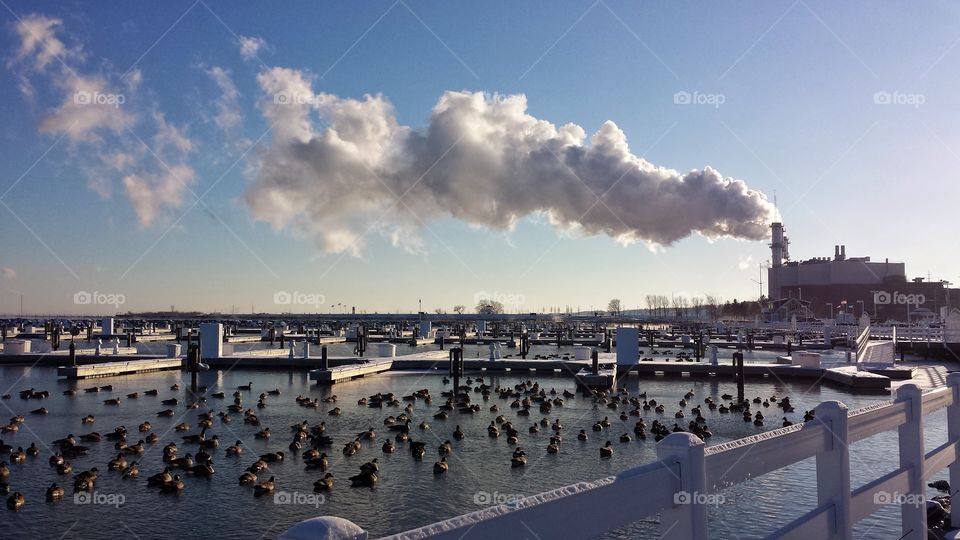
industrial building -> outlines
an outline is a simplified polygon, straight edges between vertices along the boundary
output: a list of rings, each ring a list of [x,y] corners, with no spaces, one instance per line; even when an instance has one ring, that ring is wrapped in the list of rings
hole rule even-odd
[[[766,316],[772,320],[789,320],[794,317],[800,320],[836,318],[851,320],[866,313],[875,321],[882,322],[888,321],[915,322],[935,320],[960,301],[960,290],[949,288],[950,282],[932,281],[919,277],[908,281],[904,262],[875,262],[869,257],[847,257],[845,245],[835,245],[833,257],[818,257],[800,261],[791,261],[789,254],[789,242],[782,222],[771,224],[771,265],[768,270],[768,302],[765,309]]]

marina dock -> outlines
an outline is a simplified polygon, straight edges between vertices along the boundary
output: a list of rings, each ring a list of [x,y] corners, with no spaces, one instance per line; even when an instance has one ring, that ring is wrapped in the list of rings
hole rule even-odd
[[[181,368],[182,360],[178,358],[158,358],[154,359],[148,359],[106,362],[72,366],[61,366],[57,368],[58,377],[64,377],[71,380],[93,378],[98,378],[177,369]]]
[[[351,380],[373,374],[389,371],[393,366],[393,358],[381,358],[354,364],[349,364],[323,369],[310,370],[309,375],[310,379],[315,381],[319,384],[333,384],[344,381]]]

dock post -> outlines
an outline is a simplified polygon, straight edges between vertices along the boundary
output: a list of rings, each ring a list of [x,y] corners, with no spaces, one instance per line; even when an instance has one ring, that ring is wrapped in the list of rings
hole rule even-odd
[[[460,379],[463,374],[463,349],[457,348],[451,348],[449,352],[449,372],[453,379],[453,389],[452,400],[455,404],[458,393]]]
[[[818,506],[833,503],[836,531],[825,540],[851,540],[852,536],[850,516],[850,504],[851,494],[848,437],[848,411],[846,405],[838,401],[828,401],[817,406],[815,410],[815,422],[824,425],[828,442],[824,450],[817,453],[816,460],[818,495]]]
[[[960,439],[960,373],[956,372],[948,374],[947,379],[947,386],[951,389],[952,399],[952,403],[947,409],[947,418],[948,436],[947,440],[955,445]],[[951,486],[960,486],[960,461],[954,461],[949,467],[949,481],[953,492],[957,489]],[[951,528],[960,528],[960,512],[951,512]]]
[[[593,375],[599,375],[599,362],[598,358],[599,352],[595,349],[591,350],[592,370]]]
[[[71,339],[69,349],[69,357],[71,366],[76,367],[76,349],[75,344],[73,339]]]
[[[908,420],[899,426],[898,430],[900,453],[900,467],[909,469],[908,484],[908,491],[900,502],[901,512],[901,538],[908,540],[925,540],[927,536],[927,527],[925,497],[924,470],[925,457],[923,435],[923,402],[921,389],[916,384],[908,383],[898,387],[896,402],[905,402],[908,406]]]
[[[707,505],[709,501],[706,483],[705,446],[701,439],[690,433],[670,433],[656,448],[658,460],[679,473],[674,484],[679,484],[679,490],[675,491],[673,497],[673,506],[663,510],[660,515],[660,538],[667,540],[705,540],[707,536]]]
[[[736,374],[736,378],[738,399],[738,404],[742,404],[744,401],[744,380],[745,376],[744,371],[744,357],[742,352],[738,351],[733,354],[733,356]]]
[[[321,369],[329,370],[329,363],[327,347],[325,344],[321,348]]]

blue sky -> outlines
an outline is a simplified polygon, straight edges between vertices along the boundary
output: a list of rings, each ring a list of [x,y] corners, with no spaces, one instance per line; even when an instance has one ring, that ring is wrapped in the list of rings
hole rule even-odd
[[[228,311],[326,311],[339,303],[367,311],[412,311],[474,304],[477,294],[497,295],[519,310],[604,307],[610,298],[621,298],[626,308],[640,307],[646,294],[718,295],[728,299],[756,297],[758,269],[769,258],[765,240],[704,237],[696,232],[667,246],[620,242],[605,234],[558,230],[543,213],[526,214],[508,231],[433,211],[419,219],[418,191],[392,223],[404,238],[420,238],[412,247],[376,227],[359,242],[331,245],[331,221],[313,215],[306,224],[258,204],[271,189],[262,169],[281,140],[262,77],[284,67],[308,80],[312,92],[345,100],[380,94],[400,125],[424,131],[445,91],[526,96],[526,114],[559,127],[576,123],[589,138],[611,119],[622,131],[634,156],[682,174],[709,166],[778,202],[797,259],[832,254],[832,245],[845,242],[849,254],[906,261],[909,274],[959,281],[952,212],[960,187],[952,176],[960,160],[956,84],[960,54],[957,5],[947,2],[836,3],[811,1],[728,4],[689,2],[291,2],[276,6],[242,2],[5,2],[3,7],[0,150],[0,313],[18,313],[21,293],[28,313],[89,313],[170,308]],[[97,110],[64,107],[66,95],[94,87],[105,96],[122,96],[124,103]],[[121,296],[123,305],[75,303],[76,292]],[[309,302],[277,305],[277,292],[298,293]],[[309,114],[313,134],[322,135],[326,120],[316,110]],[[326,204],[314,191],[303,192],[307,207]],[[369,229],[365,213],[352,225],[355,236]],[[701,104],[676,103],[675,94],[685,92]],[[362,205],[365,192],[356,191],[346,201]],[[24,44],[32,38],[47,40],[36,48]],[[224,80],[236,91],[226,96]]]

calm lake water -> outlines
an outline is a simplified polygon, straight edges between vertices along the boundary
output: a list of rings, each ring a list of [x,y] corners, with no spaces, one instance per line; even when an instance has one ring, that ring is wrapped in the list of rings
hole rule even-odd
[[[257,411],[263,426],[245,426],[239,413],[229,425],[216,420],[208,435],[218,434],[224,444],[213,454],[216,473],[211,479],[185,477],[186,489],[179,495],[164,495],[146,485],[146,477],[162,470],[161,449],[167,442],[178,441],[181,456],[192,450],[172,428],[183,420],[195,427],[197,415],[205,410],[225,411],[230,401],[211,398],[198,410],[186,410],[188,375],[170,372],[78,382],[57,380],[54,368],[0,367],[0,393],[13,393],[13,399],[0,401],[0,412],[27,415],[20,433],[2,435],[5,443],[26,448],[32,441],[42,448],[41,456],[11,467],[10,485],[28,498],[20,512],[1,511],[4,538],[98,538],[109,534],[143,539],[178,538],[274,538],[295,522],[319,515],[337,515],[356,522],[375,537],[416,527],[516,497],[526,496],[574,482],[605,477],[655,459],[654,440],[617,443],[618,435],[631,431],[635,417],[621,423],[614,412],[577,395],[549,414],[565,426],[560,454],[546,454],[550,429],[528,435],[527,428],[543,416],[518,417],[506,401],[494,396],[473,416],[451,413],[450,420],[433,420],[444,386],[441,371],[390,373],[324,388],[310,383],[306,372],[237,370],[203,372],[200,380],[214,392],[222,389],[229,396],[238,386],[252,382],[253,391],[244,393],[244,405],[254,407],[258,393],[280,388],[282,395],[267,397],[267,407]],[[816,500],[815,468],[812,459],[726,490],[723,503],[709,512],[714,538],[759,538],[813,508]],[[140,480],[124,480],[105,466],[116,453],[111,442],[90,443],[90,455],[72,460],[76,472],[96,466],[101,472],[95,488],[102,502],[124,502],[118,507],[107,504],[76,504],[69,494],[73,482],[47,465],[53,441],[70,433],[107,432],[125,424],[131,444],[141,438],[136,425],[147,420],[162,440],[142,455]],[[276,476],[276,490],[292,494],[301,504],[279,504],[270,496],[255,498],[250,488],[238,486],[237,478],[261,453],[286,449],[291,439],[289,426],[307,419],[311,425],[325,421],[336,443],[328,450],[336,487],[322,500],[308,498],[321,472],[305,471],[300,457],[289,456],[260,477]],[[356,405],[358,399],[381,391],[404,395],[425,387],[435,396],[433,406],[416,403],[413,425],[426,420],[430,430],[412,429],[412,439],[427,443],[427,458],[415,462],[404,444],[393,454],[384,454],[379,447],[391,435],[383,424],[385,416],[399,414],[400,408],[373,409]],[[672,426],[679,399],[690,389],[695,393],[694,403],[735,391],[735,384],[683,379],[632,379],[625,382],[632,395],[642,391],[667,405],[667,415],[643,414],[648,425],[656,418]],[[840,389],[803,383],[747,382],[748,396],[790,396],[797,412],[787,416],[802,421],[802,412],[825,400],[842,400],[852,409],[884,400],[887,396],[849,394]],[[854,487],[897,467],[896,432],[888,432],[853,445],[851,455]],[[704,409],[714,444],[779,427],[782,414],[775,408],[763,409],[768,425],[759,428],[737,416]],[[504,437],[488,438],[485,427],[501,413],[521,431],[520,442],[531,458],[527,468],[510,468],[511,447]],[[898,538],[900,513],[892,507],[858,524],[854,536],[861,538]],[[380,485],[373,489],[348,487],[360,464],[378,457],[381,469]],[[438,445],[451,437],[458,423],[468,436],[454,442],[448,475],[432,475]],[[609,538],[657,538],[656,515],[605,536]],[[926,419],[927,449],[946,441],[944,410]],[[372,426],[377,432],[377,442],[365,442],[358,455],[343,457],[341,445]],[[575,390],[573,380],[557,375],[536,378],[546,390]],[[293,400],[299,395],[320,399],[336,393],[337,404],[322,404],[318,410],[301,408]],[[61,503],[45,503],[44,491],[54,480],[65,487],[69,495]],[[63,390],[110,384],[114,387],[111,393],[80,393],[74,397],[61,396]],[[175,417],[159,418],[155,413],[168,407],[159,402],[172,396],[182,399]],[[31,388],[51,391],[49,400],[20,400],[16,391]],[[517,375],[484,377],[485,383],[509,387],[523,380]],[[124,400],[119,407],[105,406],[102,400],[140,390],[140,400]],[[244,453],[238,457],[225,456],[223,448],[236,440],[244,442]],[[615,456],[601,461],[598,448],[609,439],[614,441]],[[591,424],[609,415],[614,425],[600,434],[591,431]],[[275,434],[269,441],[254,439],[254,432],[268,425]],[[331,355],[347,355],[351,345],[331,346]],[[43,405],[51,412],[47,416],[29,415],[29,411]],[[80,418],[90,413],[96,417],[94,425],[81,425]],[[575,440],[581,428],[591,436],[585,443]],[[327,415],[335,405],[344,409],[341,417]],[[143,390],[159,389],[158,397],[142,396]],[[532,353],[550,354],[558,351],[553,346]],[[486,410],[496,402],[500,413]],[[169,390],[174,383],[181,384],[182,390]]]

